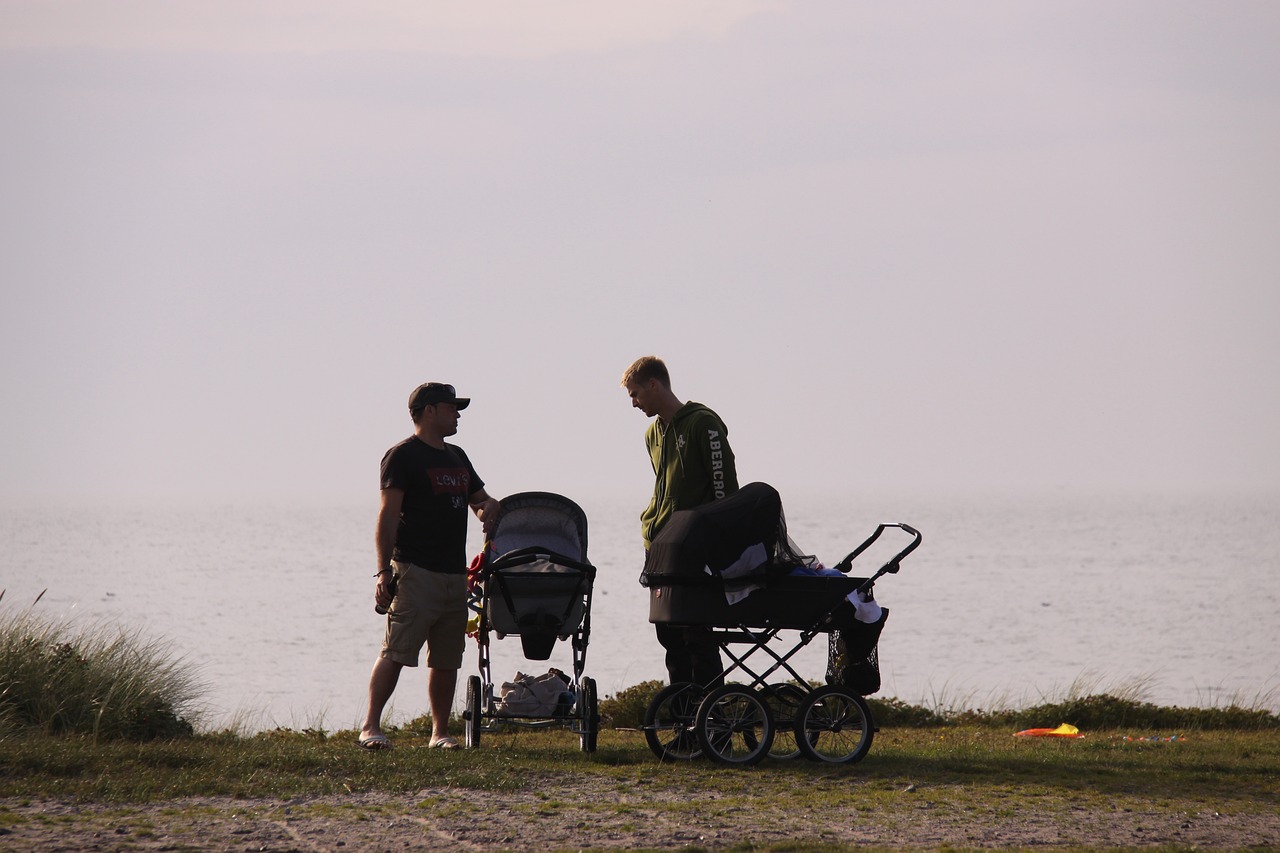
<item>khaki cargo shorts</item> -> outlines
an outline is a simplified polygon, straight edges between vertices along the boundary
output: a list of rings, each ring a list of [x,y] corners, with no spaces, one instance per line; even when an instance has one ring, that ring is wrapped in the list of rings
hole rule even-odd
[[[448,574],[431,571],[410,563],[392,562],[398,585],[396,595],[389,610],[381,657],[405,666],[416,667],[419,663],[419,653],[425,644],[427,648],[427,666],[431,668],[460,669],[464,654],[468,614],[466,580],[466,573]]]

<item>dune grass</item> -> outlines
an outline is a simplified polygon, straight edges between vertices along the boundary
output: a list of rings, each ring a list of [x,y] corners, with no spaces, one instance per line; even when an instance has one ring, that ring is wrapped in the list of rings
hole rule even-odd
[[[201,684],[184,660],[172,656],[164,642],[146,637],[140,633],[99,623],[78,631],[66,624],[36,616],[30,607],[22,611],[0,610],[0,732],[35,731],[55,735],[87,735],[93,738],[143,740],[193,735],[197,721]]]

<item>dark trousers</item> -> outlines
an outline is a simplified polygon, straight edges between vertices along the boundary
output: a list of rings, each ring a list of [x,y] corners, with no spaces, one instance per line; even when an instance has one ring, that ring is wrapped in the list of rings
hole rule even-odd
[[[719,651],[719,646],[709,628],[703,627],[660,624],[655,625],[658,642],[666,649],[665,661],[671,683],[692,682],[706,688],[723,685],[723,666]]]

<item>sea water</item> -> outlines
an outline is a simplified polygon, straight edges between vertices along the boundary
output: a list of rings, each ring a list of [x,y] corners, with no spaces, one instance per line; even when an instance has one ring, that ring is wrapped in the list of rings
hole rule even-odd
[[[883,695],[931,707],[1023,706],[1082,692],[1122,692],[1160,705],[1209,706],[1234,703],[1280,711],[1280,496],[1118,497],[1044,495],[1009,497],[784,498],[790,536],[801,549],[832,565],[862,542],[881,522],[910,524],[924,535],[921,546],[875,585],[876,599],[891,612],[879,644]],[[246,505],[6,509],[0,512],[0,605],[8,614],[34,606],[34,615],[88,629],[107,623],[162,641],[189,664],[204,685],[202,727],[347,729],[358,726],[385,620],[372,609],[374,504],[365,505],[270,507]],[[648,679],[665,679],[662,653],[648,620],[648,592],[637,583],[643,557],[638,534],[638,502],[574,497],[589,521],[589,560],[597,568],[584,673],[596,680],[601,698]],[[492,643],[493,681],[573,666],[568,642],[559,642],[550,661],[528,661],[513,636]],[[406,670],[388,711],[395,722],[425,714],[425,669]],[[911,538],[892,527],[855,565],[855,574],[870,575]],[[820,680],[825,672],[826,644],[820,636],[793,659],[803,676]],[[477,649],[469,645],[461,676],[479,673]],[[471,554],[481,549],[478,526],[472,521]],[[782,632],[783,650],[797,642],[799,632]]]

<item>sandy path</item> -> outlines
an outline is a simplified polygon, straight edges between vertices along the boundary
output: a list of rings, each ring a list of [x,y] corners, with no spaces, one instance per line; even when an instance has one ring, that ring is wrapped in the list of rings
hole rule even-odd
[[[1055,845],[1138,846],[1169,845],[1217,849],[1280,845],[1280,814],[1174,813],[1155,809],[1094,811],[1069,806],[1002,815],[968,813],[932,802],[927,790],[904,791],[887,807],[816,816],[792,803],[754,803],[744,807],[742,797],[720,798],[713,794],[689,802],[687,792],[648,785],[643,791],[621,790],[617,782],[597,779],[590,788],[542,786],[535,792],[497,793],[456,788],[427,789],[408,795],[371,794],[298,798],[282,801],[197,798],[144,805],[109,806],[9,800],[0,803],[0,850],[81,851],[370,851],[477,851],[604,848],[721,848],[748,843],[763,845],[799,840],[836,844],[912,847],[1002,847]]]

